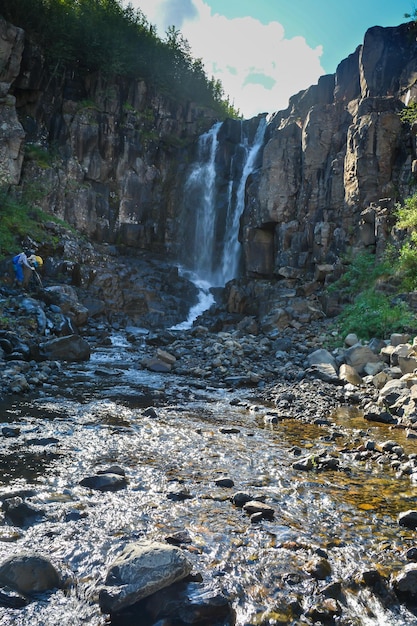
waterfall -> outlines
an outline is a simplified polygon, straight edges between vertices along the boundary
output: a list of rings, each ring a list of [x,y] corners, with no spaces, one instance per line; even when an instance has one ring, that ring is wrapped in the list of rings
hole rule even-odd
[[[253,170],[259,151],[263,144],[267,123],[265,117],[261,117],[252,146],[250,145],[247,137],[243,135],[241,143],[245,152],[244,164],[240,178],[238,182],[235,203],[230,202],[228,208],[221,266],[221,280],[223,285],[228,281],[236,277],[238,272],[240,261],[241,247],[238,238],[240,218],[244,210],[245,204],[245,187],[247,179]]]
[[[193,224],[191,232],[187,231],[187,241],[184,242],[185,250],[189,247],[189,269],[201,279],[211,283],[214,277],[214,262],[216,241],[215,236],[215,229],[216,217],[214,208],[216,204],[215,200],[216,190],[216,172],[215,161],[218,145],[218,134],[222,123],[217,123],[206,133],[199,137],[197,159],[188,177],[185,188],[185,204],[188,210],[185,219]]]
[[[186,227],[182,250],[185,268],[195,273],[197,277],[212,286],[224,286],[226,282],[237,276],[240,264],[239,222],[244,209],[246,182],[256,163],[256,159],[263,144],[267,123],[264,115],[260,120],[252,143],[249,138],[249,125],[246,121],[234,122],[240,125],[240,139],[227,159],[224,154],[225,150],[219,138],[223,123],[216,124],[199,138],[197,157],[189,173],[184,191],[184,220]]]
[[[184,190],[181,226],[183,228],[180,272],[195,284],[199,290],[199,301],[190,311],[187,320],[173,327],[174,331],[190,328],[196,318],[215,302],[210,288],[223,286],[238,275],[241,256],[241,246],[238,239],[240,218],[244,210],[246,181],[256,165],[256,159],[263,144],[267,122],[266,117],[261,116],[252,142],[249,138],[250,122],[230,122],[239,125],[240,139],[230,150],[230,142],[226,150],[220,136],[224,123],[217,123],[207,132],[200,136],[197,151],[197,157],[189,172]]]

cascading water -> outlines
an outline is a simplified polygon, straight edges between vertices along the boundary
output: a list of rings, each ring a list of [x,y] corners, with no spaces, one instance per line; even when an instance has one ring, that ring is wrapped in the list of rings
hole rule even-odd
[[[238,238],[239,226],[240,218],[244,209],[246,181],[254,168],[258,154],[263,144],[267,123],[265,117],[261,117],[252,146],[250,145],[247,136],[243,136],[241,143],[245,152],[245,157],[241,175],[238,181],[235,202],[230,201],[228,208],[224,241],[219,277],[223,285],[228,281],[237,276],[240,259],[241,247]]]
[[[214,209],[216,192],[216,172],[215,161],[218,145],[218,133],[221,127],[221,123],[217,123],[206,133],[201,136],[199,140],[197,159],[188,178],[185,189],[185,204],[194,216],[193,232],[189,241],[185,245],[190,244],[190,265],[189,269],[202,279],[212,283],[214,275],[215,239],[215,226],[216,218]]]
[[[188,328],[197,316],[211,305],[214,300],[210,293],[210,287],[221,287],[238,275],[240,265],[241,247],[238,239],[240,218],[244,209],[246,180],[256,166],[258,156],[263,145],[267,123],[266,116],[261,116],[255,135],[250,140],[249,125],[244,121],[235,123],[240,125],[240,141],[236,143],[229,160],[225,159],[220,137],[223,124],[217,123],[199,139],[197,158],[189,174],[184,191],[184,206],[183,221],[185,225],[182,254],[184,260],[182,271],[200,290],[200,300],[190,313],[189,319],[177,328]]]

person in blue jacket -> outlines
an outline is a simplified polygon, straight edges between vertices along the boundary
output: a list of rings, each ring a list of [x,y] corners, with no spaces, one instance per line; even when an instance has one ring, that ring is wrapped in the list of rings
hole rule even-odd
[[[22,252],[14,256],[12,260],[15,273],[16,280],[18,285],[24,289],[27,288],[32,275],[32,273],[35,269],[29,262],[29,260],[25,252]]]

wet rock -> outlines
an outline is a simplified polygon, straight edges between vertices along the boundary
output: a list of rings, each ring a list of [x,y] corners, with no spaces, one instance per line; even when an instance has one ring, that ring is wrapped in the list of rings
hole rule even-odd
[[[45,331],[47,323],[46,315],[43,309],[43,303],[40,303],[38,300],[24,296],[19,296],[15,301],[19,309],[23,314],[31,316],[36,320],[37,328],[37,332],[42,335]]]
[[[195,497],[186,489],[180,489],[182,490],[174,491],[170,491],[167,495],[167,499],[178,502],[184,501],[189,499],[193,499]]]
[[[336,599],[328,598],[321,601],[317,602],[307,611],[306,615],[313,620],[314,623],[318,623],[322,624],[329,623],[334,623],[334,619],[342,614],[342,607]]]
[[[309,456],[292,464],[292,467],[297,470],[307,471],[311,471],[317,467],[317,464],[314,457],[310,456]]]
[[[159,348],[157,351],[156,356],[157,358],[165,363],[166,363],[172,367],[175,363],[177,359],[176,358],[176,357],[165,350],[163,350]]]
[[[331,566],[328,560],[324,558],[319,557],[315,557],[309,561],[305,564],[304,570],[308,573],[313,577],[319,580],[325,580],[331,573]]]
[[[81,486],[85,487],[103,492],[114,492],[123,489],[127,486],[127,481],[124,475],[121,475],[117,473],[104,472],[104,473],[99,474],[82,479],[79,483]]]
[[[10,388],[11,392],[15,394],[24,393],[30,390],[30,386],[28,381],[25,375],[21,374],[13,377],[13,378],[10,384]]]
[[[185,578],[192,571],[192,565],[178,548],[157,542],[148,542],[144,541],[127,545],[109,568],[106,576],[105,585],[100,591],[99,598],[100,607],[103,613],[115,613],[170,585]]]
[[[410,602],[414,603],[417,599],[417,564],[411,563],[403,567],[393,580],[393,588],[398,597],[405,602]]]
[[[331,598],[338,599],[341,597],[342,591],[342,584],[339,580],[334,582],[330,583],[324,587],[321,591],[321,594],[327,597]]]
[[[387,424],[391,424],[396,423],[396,419],[387,411],[382,410],[376,405],[372,405],[374,406],[367,407],[364,412],[363,416],[365,420],[375,422],[379,422]]]
[[[409,510],[398,515],[398,523],[400,526],[404,526],[411,529],[417,529],[417,510]]]
[[[243,505],[243,510],[251,516],[255,514],[260,514],[261,518],[270,520],[274,518],[275,513],[274,509],[270,506],[262,502],[254,500],[251,500]]]
[[[59,441],[59,439],[55,437],[45,437],[41,438],[37,438],[29,439],[26,441],[27,445],[44,446],[57,444]]]
[[[172,365],[161,359],[155,356],[155,357],[144,358],[141,364],[144,368],[154,372],[165,373],[169,373],[172,369]]]
[[[43,296],[48,304],[53,304],[59,307],[64,315],[67,315],[77,327],[83,326],[87,322],[89,315],[89,310],[79,302],[76,290],[69,285],[55,285],[44,288]]]
[[[6,586],[0,588],[0,606],[17,609],[22,608],[30,603],[30,599],[14,590]]]
[[[228,478],[220,478],[215,480],[215,485],[219,487],[227,488],[231,488],[234,486],[234,482],[232,479]]]
[[[247,503],[253,500],[252,496],[244,492],[236,492],[231,498],[231,502],[236,506],[240,508],[241,508]]]
[[[173,545],[179,546],[183,544],[190,544],[191,542],[191,538],[188,532],[189,531],[183,530],[185,531],[179,531],[165,537],[165,541],[170,544]]]
[[[16,427],[3,427],[1,431],[3,436],[7,438],[19,437],[20,433],[20,428]]]
[[[405,558],[410,561],[417,562],[417,548],[415,545],[407,550],[405,554]]]
[[[34,507],[24,502],[22,498],[18,496],[5,499],[2,504],[2,509],[7,520],[14,525],[20,527],[25,527],[44,520],[46,518],[43,510]]]
[[[61,587],[61,577],[57,570],[47,558],[33,554],[21,554],[9,558],[0,565],[0,584],[11,588],[19,593],[27,594],[55,589]]]
[[[153,407],[148,407],[145,411],[141,412],[144,417],[148,417],[154,419],[155,419],[159,416],[158,415],[156,411]]]
[[[153,620],[160,620],[166,618],[185,624],[195,625],[206,624],[220,624],[224,626],[235,625],[235,614],[230,602],[219,589],[191,582],[187,583],[177,583],[150,596],[144,603],[147,612],[151,615]]]
[[[109,474],[113,474],[124,477],[126,473],[124,469],[118,465],[111,465],[111,466],[101,470],[98,470],[97,473],[98,475]]]

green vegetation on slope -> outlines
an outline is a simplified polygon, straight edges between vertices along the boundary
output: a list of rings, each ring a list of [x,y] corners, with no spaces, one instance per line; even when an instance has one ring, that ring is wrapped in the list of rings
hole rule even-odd
[[[150,25],[142,11],[133,9],[131,4],[124,8],[118,0],[1,0],[0,15],[13,24],[24,29],[31,40],[42,48],[52,74],[60,77],[69,67],[85,74],[98,71],[104,74],[145,80],[147,83],[181,101],[191,100],[214,109],[220,117],[239,117],[239,113],[225,95],[220,81],[207,77],[201,59],[193,59],[188,41],[173,27],[169,28],[164,41],[157,36],[154,26]]]
[[[12,255],[16,254],[21,251],[21,243],[27,236],[29,232],[32,240],[45,243],[53,247],[59,243],[44,227],[45,222],[49,222],[53,221],[64,226],[69,229],[71,227],[55,217],[45,213],[38,207],[33,204],[33,199],[14,197],[8,188],[0,188],[0,260]]]
[[[337,319],[337,330],[340,340],[350,332],[356,333],[360,339],[369,339],[373,337],[385,338],[390,332],[417,332],[417,317],[404,300],[402,293],[417,290],[417,193],[405,200],[402,205],[397,204],[395,229],[398,236],[398,243],[390,245],[381,259],[377,259],[373,253],[365,252],[348,261],[346,271],[341,278],[329,287],[329,291],[338,291],[349,302]]]

